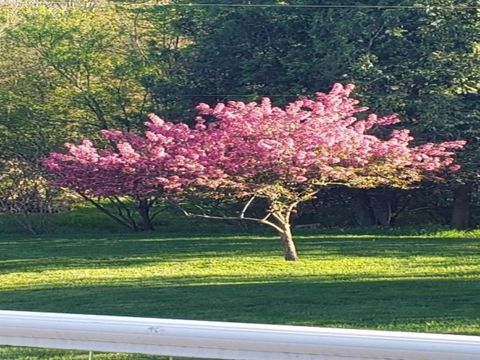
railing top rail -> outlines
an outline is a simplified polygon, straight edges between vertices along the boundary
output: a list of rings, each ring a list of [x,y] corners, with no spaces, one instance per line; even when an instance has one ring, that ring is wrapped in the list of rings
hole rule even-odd
[[[0,345],[28,346],[61,349],[134,353],[204,358],[229,359],[309,359],[342,360],[365,359],[414,360],[480,360],[480,337],[472,336],[343,329],[322,328],[298,326],[236,323],[129,317],[11,311],[0,311]]]

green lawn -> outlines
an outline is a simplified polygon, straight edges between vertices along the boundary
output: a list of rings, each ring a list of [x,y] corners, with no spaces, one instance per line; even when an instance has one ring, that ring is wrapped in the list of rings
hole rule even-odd
[[[283,262],[277,237],[265,235],[216,235],[206,236],[146,234],[122,235],[118,234],[35,236],[1,235],[0,240],[0,309],[21,310],[232,321],[431,332],[480,335],[480,232],[452,232],[418,235],[366,235],[302,233],[296,237],[301,260],[295,263]],[[86,353],[45,352],[41,350],[0,348],[0,359],[87,359]],[[93,359],[146,359],[148,357],[104,354]]]

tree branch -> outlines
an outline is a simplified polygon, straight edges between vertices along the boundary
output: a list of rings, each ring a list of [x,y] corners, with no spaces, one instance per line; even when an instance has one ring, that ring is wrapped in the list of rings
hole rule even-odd
[[[112,198],[116,201],[112,201],[112,203],[120,209],[123,208],[125,211],[126,215],[124,215],[124,217],[132,226],[135,231],[137,231],[138,227],[137,223],[133,217],[130,210],[127,205],[125,205],[119,197],[115,196]]]
[[[245,214],[249,207],[252,203],[255,200],[256,196],[252,196],[249,200],[245,205],[241,212],[240,217],[241,218],[243,219],[245,216]]]
[[[257,218],[246,217],[234,216],[217,216],[205,214],[197,214],[191,213],[177,204],[172,204],[181,211],[182,211],[185,216],[190,217],[204,218],[208,219],[231,220],[243,220],[252,221],[266,225],[267,225],[273,228],[278,232],[283,233],[284,231],[283,229],[274,223],[269,221],[264,218],[261,219]]]
[[[99,210],[109,217],[113,219],[120,224],[129,228],[133,230],[135,230],[129,223],[120,218],[109,211],[104,207],[89,197],[82,193],[77,191],[78,194],[93,205]]]

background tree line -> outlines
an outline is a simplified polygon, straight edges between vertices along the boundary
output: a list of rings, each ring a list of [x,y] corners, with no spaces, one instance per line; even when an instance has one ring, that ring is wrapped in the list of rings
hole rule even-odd
[[[192,122],[194,106],[200,102],[212,104],[227,100],[254,100],[267,94],[277,104],[282,105],[301,95],[308,95],[328,89],[334,82],[352,82],[358,85],[357,97],[380,113],[399,113],[403,121],[400,126],[410,128],[420,142],[459,139],[466,139],[468,143],[459,160],[464,169],[441,184],[427,184],[409,191],[386,189],[364,190],[330,189],[302,209],[297,218],[298,223],[320,223],[324,225],[391,225],[412,222],[435,222],[461,228],[477,225],[480,220],[478,199],[480,122],[479,99],[480,77],[480,5],[477,0],[351,1],[352,5],[399,5],[411,8],[325,8],[293,7],[297,5],[328,5],[328,1],[298,1],[288,1],[292,8],[274,7],[186,6],[187,1],[143,3],[135,1],[49,2],[6,2],[0,6],[0,145],[2,161],[2,183],[3,211],[9,210],[17,195],[12,195],[12,187],[18,188],[10,175],[20,167],[28,189],[39,187],[38,176],[43,175],[37,159],[67,142],[95,136],[99,129],[115,128],[135,131],[141,129],[147,112],[153,112],[175,121]],[[58,195],[37,195],[34,202],[50,201]],[[252,2],[219,0],[218,5],[245,4]],[[256,1],[255,5],[284,3],[284,1]],[[23,211],[29,211],[36,207],[26,202]],[[42,182],[43,194],[48,186]]]

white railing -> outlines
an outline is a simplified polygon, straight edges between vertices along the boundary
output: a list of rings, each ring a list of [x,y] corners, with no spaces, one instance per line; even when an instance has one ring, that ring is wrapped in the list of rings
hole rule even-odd
[[[87,315],[9,311],[0,311],[0,345],[5,345],[107,352],[136,353],[172,356],[221,359],[266,359],[279,360],[286,359],[347,360],[370,359],[409,360],[480,360],[480,337],[468,336],[339,329],[218,322]]]

